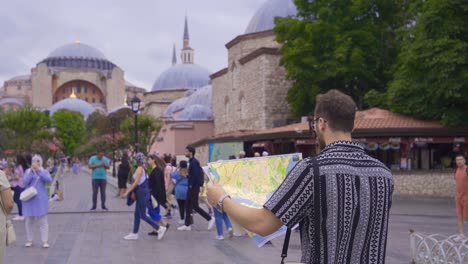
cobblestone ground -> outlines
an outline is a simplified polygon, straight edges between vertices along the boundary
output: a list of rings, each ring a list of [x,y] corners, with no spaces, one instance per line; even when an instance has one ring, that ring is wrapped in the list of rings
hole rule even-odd
[[[6,264],[38,263],[57,264],[68,263],[72,264],[117,263],[244,263],[279,263],[282,246],[283,237],[273,240],[273,244],[257,249],[249,237],[236,237],[222,241],[215,240],[215,230],[207,231],[207,221],[198,216],[195,217],[195,225],[191,232],[176,231],[178,218],[170,219],[171,227],[164,239],[158,242],[155,237],[145,235],[151,230],[145,222],[141,224],[139,241],[126,241],[122,238],[131,231],[133,220],[133,208],[127,207],[122,199],[115,197],[116,189],[109,184],[107,191],[107,205],[110,211],[106,212],[98,211],[90,214],[91,200],[91,180],[88,173],[84,172],[77,176],[66,176],[63,180],[65,200],[61,202],[51,202],[49,218],[50,249],[43,249],[37,244],[31,248],[24,248],[25,236],[23,222],[14,222],[18,240],[17,245],[7,248]],[[451,234],[456,232],[453,203],[448,200],[425,200],[395,199],[389,226],[389,238],[387,250],[387,262],[392,264],[409,263],[409,239],[408,230],[412,228],[420,232]],[[290,260],[298,260],[300,256],[299,237],[298,233],[293,233],[289,252]],[[36,239],[40,231],[36,230]]]

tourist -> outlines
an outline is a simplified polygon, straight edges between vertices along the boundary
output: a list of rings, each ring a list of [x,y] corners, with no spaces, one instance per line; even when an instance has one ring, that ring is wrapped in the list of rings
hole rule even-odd
[[[48,239],[48,221],[47,217],[48,213],[48,194],[46,184],[51,182],[52,178],[49,172],[43,168],[43,163],[41,155],[35,155],[32,159],[32,163],[31,168],[26,171],[24,180],[26,189],[27,188],[34,186],[37,191],[37,195],[26,201],[23,201],[23,212],[25,217],[26,235],[27,241],[25,246],[30,248],[33,244],[34,236],[34,227],[38,222],[39,224],[43,248],[49,248]]]
[[[149,217],[146,213],[148,203],[150,199],[150,192],[148,180],[148,176],[144,167],[146,161],[146,157],[143,153],[139,153],[135,154],[135,160],[138,166],[133,176],[134,181],[132,185],[128,188],[124,195],[127,196],[134,191],[136,199],[135,204],[134,221],[132,233],[124,237],[125,240],[137,240],[140,223],[140,219],[144,220],[158,232],[158,240],[162,239],[167,229],[163,226],[160,226]]]
[[[254,155],[254,157],[260,157],[261,156],[259,152],[255,152]]]
[[[124,153],[121,158],[121,162],[118,167],[118,182],[119,194],[121,198],[125,198],[124,193],[125,193],[127,188],[128,178],[130,172],[131,166],[129,159],[128,153]]]
[[[292,169],[283,182],[261,209],[251,208],[237,203],[228,196],[220,185],[216,184],[208,186],[208,195],[210,203],[228,214],[230,218],[248,230],[263,236],[275,233],[283,224],[292,229],[298,223],[301,234],[302,263],[384,263],[387,238],[389,214],[392,201],[393,181],[391,172],[384,164],[368,155],[361,144],[352,141],[351,134],[355,122],[356,105],[350,97],[336,90],[331,90],[317,97],[312,129],[317,137],[317,142],[322,151],[318,156],[302,160]]]
[[[74,175],[78,175],[80,170],[80,160],[79,158],[75,156],[73,159],[72,164],[73,162],[72,167],[72,172]]]
[[[233,230],[231,222],[226,212],[222,212],[215,208],[214,209],[214,215],[216,223],[217,235],[215,238],[218,240],[222,240],[224,239],[223,232],[223,222],[224,222],[229,233],[229,237],[232,237],[233,235]]]
[[[182,159],[179,163],[179,167],[176,172],[170,174],[173,181],[175,181],[175,195],[178,205],[179,209],[180,219],[177,223],[181,225],[185,223],[185,205],[187,196],[188,186],[188,181],[187,177],[188,173],[188,166],[187,161],[183,160]]]
[[[106,170],[110,168],[110,161],[104,155],[104,151],[100,150],[97,155],[92,156],[89,160],[88,164],[88,168],[92,170],[92,207],[89,211],[95,211],[97,206],[97,200],[98,190],[100,191],[101,197],[101,208],[105,211],[109,211],[105,204],[106,200],[107,171]]]
[[[457,243],[467,239],[465,238],[464,231],[464,221],[468,219],[468,167],[466,164],[466,158],[462,155],[456,155],[456,162],[457,168],[455,173],[456,189],[456,198],[455,196],[458,227],[459,235],[454,239]]]
[[[195,149],[190,146],[186,146],[186,156],[189,160],[188,177],[187,175],[189,188],[187,193],[186,204],[185,225],[180,226],[177,230],[184,231],[190,231],[193,223],[192,211],[195,211],[208,221],[208,230],[212,229],[215,223],[214,217],[212,217],[199,206],[199,195],[201,186],[204,184],[204,176],[199,161],[195,157]]]
[[[14,206],[14,203],[10,187],[11,187],[3,170],[0,170],[0,228],[0,263],[4,262],[5,253],[6,245],[5,240],[6,242],[6,225],[7,217],[11,212]],[[2,167],[5,165],[2,161]]]
[[[244,152],[243,150],[239,152],[239,159],[244,159],[246,156],[245,150]]]
[[[263,157],[269,156],[269,153],[267,151],[263,151],[262,154]]]
[[[169,225],[163,221],[160,212],[160,206],[165,204],[167,200],[166,195],[165,187],[164,176],[163,170],[165,166],[165,163],[155,155],[149,155],[148,160],[148,164],[151,168],[151,172],[149,175],[149,187],[152,198],[148,203],[148,213],[151,218],[158,224],[167,228],[169,228]],[[148,234],[151,235],[158,235],[158,232],[155,230]],[[153,199],[156,201],[157,205],[156,206],[152,203]]]
[[[24,156],[20,155],[16,155],[16,164],[11,176],[11,187],[14,192],[14,197],[13,197],[18,209],[18,215],[13,218],[12,220],[17,221],[22,221],[24,220],[22,207],[22,202],[20,199],[20,195],[25,188],[24,183],[24,173],[27,169],[28,167],[27,162]]]
[[[167,212],[165,216],[164,217],[168,219],[172,219],[171,209],[174,209],[175,207],[173,204],[173,199],[172,199],[174,187],[170,174],[174,172],[175,170],[176,169],[172,166],[171,159],[171,155],[165,155],[164,160],[166,164],[164,170],[164,174],[165,186],[167,201],[167,207],[166,205]]]

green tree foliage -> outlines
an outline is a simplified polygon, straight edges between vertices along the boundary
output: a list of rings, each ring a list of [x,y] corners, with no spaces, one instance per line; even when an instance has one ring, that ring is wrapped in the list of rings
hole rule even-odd
[[[53,123],[57,130],[56,136],[64,146],[63,150],[65,154],[69,155],[73,155],[75,150],[79,145],[83,143],[86,134],[85,129],[85,122],[83,117],[80,113],[72,111],[64,110],[60,110],[55,112],[52,117]]]
[[[152,144],[155,142],[157,134],[161,128],[161,123],[156,119],[148,115],[142,114],[138,114],[138,143],[137,150],[148,154]],[[120,128],[129,147],[133,150],[134,142],[134,118],[130,117],[123,121]]]
[[[412,13],[416,14],[416,22],[402,30],[403,47],[399,56],[394,79],[390,84],[386,104],[394,111],[415,116],[421,118],[442,120],[443,124],[449,126],[468,125],[468,2],[464,0],[419,0],[412,3]]]
[[[50,118],[44,113],[36,109],[30,105],[25,106],[16,110],[4,112],[1,116],[0,121],[0,132],[1,138],[0,140],[1,148],[5,150],[8,149],[14,150],[17,152],[31,152],[32,148],[32,143],[35,139],[42,138],[51,138],[51,134],[48,130],[50,123]]]
[[[288,94],[288,100],[295,115],[300,116],[312,112],[315,106],[315,98],[317,94],[333,89],[338,89],[352,96],[361,108],[364,106],[364,96],[369,90],[384,91],[391,76],[390,68],[394,65],[398,51],[398,43],[396,39],[395,30],[400,27],[404,21],[405,0],[372,0],[368,1],[356,0],[295,0],[298,11],[298,18],[277,18],[275,30],[278,41],[283,45],[281,49],[282,57],[281,63],[287,70],[288,76],[294,83]]]

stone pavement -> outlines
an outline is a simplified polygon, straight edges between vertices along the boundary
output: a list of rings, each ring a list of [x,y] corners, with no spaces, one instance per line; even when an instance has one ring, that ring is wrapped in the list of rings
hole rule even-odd
[[[89,212],[91,205],[91,181],[88,173],[84,172],[77,176],[67,176],[63,179],[65,201],[59,202],[52,202],[50,206],[49,223],[51,249],[43,249],[36,244],[33,248],[25,248],[24,222],[14,222],[18,238],[17,245],[7,248],[6,264],[38,263],[59,264],[68,263],[72,264],[123,263],[127,264],[140,263],[279,263],[282,246],[283,236],[273,240],[273,244],[257,249],[249,237],[236,237],[222,241],[215,240],[215,230],[207,231],[205,220],[196,215],[194,227],[191,232],[176,231],[178,217],[170,221],[172,225],[163,240],[159,241],[145,234],[151,230],[147,224],[142,221],[140,231],[140,239],[136,241],[126,241],[121,238],[131,231],[133,220],[133,208],[127,207],[124,200],[114,197],[116,190],[108,184],[107,196],[109,212],[98,211],[94,213]],[[394,264],[409,263],[409,239],[408,230],[412,228],[420,232],[451,234],[456,232],[456,223],[454,206],[451,200],[429,200],[395,199],[389,226],[389,237],[387,251],[387,263]],[[293,233],[289,252],[290,260],[300,260],[299,233]],[[39,230],[36,230],[36,238],[39,238]]]

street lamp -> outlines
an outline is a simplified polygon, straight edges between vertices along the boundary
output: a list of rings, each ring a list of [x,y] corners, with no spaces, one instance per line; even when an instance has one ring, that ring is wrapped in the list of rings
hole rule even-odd
[[[135,150],[135,154],[137,152],[138,140],[138,122],[137,118],[140,107],[141,100],[136,96],[134,96],[130,101],[131,110],[135,113],[134,132],[134,141],[135,147],[134,145]]]
[[[116,120],[114,117],[110,117],[110,119],[112,130],[112,140],[113,138],[112,145],[112,162],[113,166],[112,171],[112,175],[115,179],[116,175],[115,160],[115,134]]]

